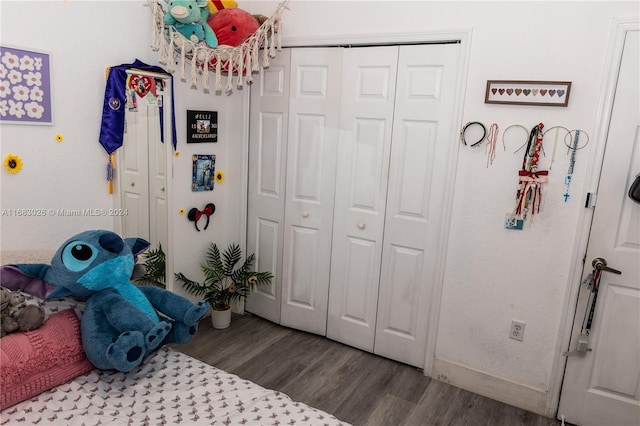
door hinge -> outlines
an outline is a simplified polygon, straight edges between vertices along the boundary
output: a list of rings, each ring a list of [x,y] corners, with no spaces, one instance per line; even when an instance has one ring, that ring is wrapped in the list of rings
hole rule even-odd
[[[593,192],[589,192],[586,197],[585,208],[593,208],[596,206],[597,194]]]

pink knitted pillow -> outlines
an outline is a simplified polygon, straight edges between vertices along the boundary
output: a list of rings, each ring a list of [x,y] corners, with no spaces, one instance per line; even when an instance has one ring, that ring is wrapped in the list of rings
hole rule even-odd
[[[13,405],[70,380],[91,370],[93,366],[86,358],[82,345],[80,334],[80,323],[72,308],[51,315],[39,329],[29,332],[13,333],[0,338],[0,411]]]

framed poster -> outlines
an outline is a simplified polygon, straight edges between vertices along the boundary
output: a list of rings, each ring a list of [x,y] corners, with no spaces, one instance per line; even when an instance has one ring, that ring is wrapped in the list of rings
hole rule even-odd
[[[53,124],[51,91],[51,59],[49,53],[22,49],[4,46],[0,46],[0,121],[4,124],[25,124],[48,125]]]
[[[217,142],[217,130],[218,128],[217,111],[203,111],[187,110],[187,143],[194,143]]]
[[[490,104],[525,105],[550,106],[568,107],[568,105],[571,88],[571,82],[567,81],[529,81],[507,80],[487,80],[485,96],[485,103]]]
[[[193,163],[192,172],[192,192],[207,191],[213,190],[214,185],[215,163],[215,155],[196,155],[198,154],[192,156]]]

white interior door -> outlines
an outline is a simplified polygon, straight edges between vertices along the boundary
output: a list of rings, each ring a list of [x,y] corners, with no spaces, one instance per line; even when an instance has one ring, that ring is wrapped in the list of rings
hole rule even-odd
[[[640,205],[627,196],[628,189],[640,170],[640,125],[639,54],[640,50],[639,31],[629,31],[626,36],[607,140],[586,260],[585,273],[589,273],[592,259],[598,257],[606,259],[609,266],[623,272],[620,276],[606,271],[601,276],[594,318],[588,340],[591,350],[581,355],[568,357],[558,414],[571,423],[582,425],[640,425]],[[583,285],[580,292],[571,348],[576,348],[576,338],[581,333],[589,293]]]
[[[144,112],[125,112],[126,128],[122,147],[118,151],[119,159],[115,173],[117,173],[119,181],[119,195],[120,207],[127,210],[127,215],[119,216],[121,227],[120,234],[124,237],[138,237],[150,240],[149,199],[149,141],[148,137],[149,119],[145,108]]]
[[[354,48],[344,50],[343,59],[340,136],[336,177],[336,186],[327,331],[327,337],[367,351],[373,352],[382,244],[395,94],[398,46],[388,47]]]
[[[327,304],[330,267],[337,141],[338,137],[341,65],[341,48],[301,48],[291,51],[291,75],[288,134],[284,245],[282,287],[281,324],[322,335],[326,333]]]
[[[461,48],[459,44],[400,46],[388,190],[374,353],[418,367],[424,367],[432,291],[437,278],[436,274],[442,243],[442,216],[440,206],[444,204],[446,193],[447,160],[451,154],[451,145],[455,140],[453,120],[457,89],[456,85]]]
[[[264,70],[251,86],[250,124],[249,137],[249,181],[247,239],[248,251],[255,253],[255,269],[261,271],[272,271],[274,277],[269,285],[261,286],[247,298],[246,310],[276,323],[280,323],[282,275],[282,261],[284,226],[287,137],[289,105],[289,89],[290,49],[284,49],[277,57],[270,60],[270,66]]]
[[[153,249],[161,244],[166,255],[169,249],[168,222],[168,165],[168,153],[173,149],[161,140],[160,110],[156,103],[149,104],[146,97],[137,100],[137,112],[125,111],[126,128],[122,147],[117,152],[118,159],[115,172],[118,184],[115,196],[115,207],[126,209],[127,214],[114,216],[117,231],[124,237],[140,237],[150,242]]]
[[[166,148],[161,139],[161,128],[159,124],[159,107],[147,106],[148,128],[148,162],[149,168],[148,172],[149,186],[149,241],[154,248],[161,244],[165,253],[168,247],[168,217],[167,194],[167,157]]]

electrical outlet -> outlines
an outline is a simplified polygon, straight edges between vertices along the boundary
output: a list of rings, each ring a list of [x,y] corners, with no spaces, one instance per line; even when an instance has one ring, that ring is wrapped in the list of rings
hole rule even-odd
[[[525,322],[520,321],[516,320],[512,320],[511,326],[509,334],[509,338],[520,341],[524,340],[523,339],[525,327]]]

